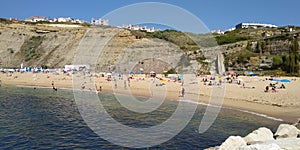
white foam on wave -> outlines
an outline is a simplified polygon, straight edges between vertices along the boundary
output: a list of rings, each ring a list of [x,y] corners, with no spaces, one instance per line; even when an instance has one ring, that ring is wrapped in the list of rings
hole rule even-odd
[[[179,100],[179,102],[184,102],[194,104],[207,106],[216,107],[221,107],[226,109],[238,111],[247,113],[258,116],[263,117],[268,119],[282,122],[283,120],[283,119],[272,117],[265,114],[263,114],[259,113],[246,110],[235,108],[220,106],[208,104],[206,103],[198,102],[191,100]]]

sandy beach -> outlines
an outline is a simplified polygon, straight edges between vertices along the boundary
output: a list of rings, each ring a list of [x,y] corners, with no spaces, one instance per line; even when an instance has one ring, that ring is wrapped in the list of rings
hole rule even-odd
[[[206,85],[202,81],[204,77],[196,77],[192,80],[184,80],[184,87],[186,88],[184,97],[179,97],[182,83],[175,82],[169,78],[163,78],[163,75],[158,75],[162,80],[157,79],[154,82],[152,78],[142,75],[135,75],[130,81],[122,78],[117,77],[111,81],[107,81],[107,76],[94,75],[90,76],[88,75],[82,76],[78,74],[70,74],[38,73],[0,73],[1,84],[1,88],[9,85],[18,86],[23,86],[44,87],[52,88],[52,82],[57,89],[59,90],[63,88],[73,89],[73,78],[77,80],[74,83],[74,87],[84,90],[95,92],[101,88],[100,95],[101,92],[126,94],[130,91],[132,95],[149,97],[153,95],[153,93],[160,93],[160,95],[165,95],[167,100],[180,100],[185,99],[203,103],[209,103],[211,98],[212,92],[216,92],[212,86]],[[300,96],[299,92],[300,82],[300,78],[290,77],[279,77],[279,79],[288,79],[292,81],[288,83],[282,83],[285,85],[285,89],[280,89],[281,83],[271,82],[270,80],[266,80],[267,77],[261,77],[239,76],[240,84],[223,82],[221,87],[224,88],[224,96],[223,107],[228,107],[234,109],[239,109],[266,115],[292,123],[296,122],[300,117]],[[266,86],[267,86],[271,83],[277,85],[276,92],[270,89],[268,92],[264,92]],[[194,91],[193,87],[197,87]]]

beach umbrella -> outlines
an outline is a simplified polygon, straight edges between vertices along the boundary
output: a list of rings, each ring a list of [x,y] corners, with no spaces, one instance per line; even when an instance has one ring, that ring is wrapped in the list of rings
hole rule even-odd
[[[178,77],[174,76],[171,76],[172,79],[176,79]]]
[[[249,75],[253,75],[255,73],[251,72],[248,72]]]
[[[130,74],[134,74],[135,73],[131,71]]]
[[[228,74],[232,75],[236,73],[235,72],[231,70],[232,71],[228,71]]]
[[[183,79],[183,75],[182,74],[178,74],[178,79],[181,80]]]
[[[221,80],[221,78],[217,77],[214,79],[217,81]]]

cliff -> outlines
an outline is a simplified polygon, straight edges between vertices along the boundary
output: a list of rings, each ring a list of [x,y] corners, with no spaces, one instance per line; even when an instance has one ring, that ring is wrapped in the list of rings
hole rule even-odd
[[[100,70],[113,70],[120,69],[121,65],[127,64],[134,65],[126,69],[133,69],[135,65],[138,65],[135,70],[139,70],[138,67],[150,68],[154,71],[160,72],[180,66],[179,60],[185,53],[177,46],[167,41],[154,38],[139,38],[132,34],[132,32],[128,30],[113,27],[103,26],[92,26],[90,27],[77,25],[59,24],[38,24],[30,25],[22,23],[10,23],[8,24],[0,23],[0,60],[3,68],[18,68],[22,62],[25,66],[55,68],[63,68],[65,65],[77,63],[88,63],[93,67]],[[196,69],[197,67],[197,62],[192,63]],[[155,58],[157,61],[148,61]],[[84,61],[81,59],[87,59]],[[158,64],[153,63],[158,62]]]

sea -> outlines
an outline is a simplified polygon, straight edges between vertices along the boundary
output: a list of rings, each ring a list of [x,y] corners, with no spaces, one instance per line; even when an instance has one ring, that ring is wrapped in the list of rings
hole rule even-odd
[[[26,87],[2,86],[0,89],[0,149],[95,149],[131,149],[133,148],[116,145],[102,138],[89,127],[79,112],[71,90],[59,90],[56,92],[51,89]],[[279,119],[274,118],[261,114],[228,108],[222,108],[216,119],[210,128],[205,133],[199,133],[198,131],[201,120],[205,112],[207,105],[200,104],[187,100],[184,101],[189,105],[197,105],[196,111],[188,125],[178,134],[170,140],[155,146],[143,149],[203,149],[219,145],[231,135],[247,136],[247,134],[260,127],[266,127],[275,132],[279,124],[284,123]],[[178,101],[166,101],[160,106],[159,110],[144,114],[135,113],[121,106],[112,94],[108,94],[100,93],[99,96],[103,105],[112,118],[125,125],[137,128],[146,128],[161,123],[170,117],[178,105]],[[127,133],[122,133],[117,136],[128,138]]]

